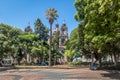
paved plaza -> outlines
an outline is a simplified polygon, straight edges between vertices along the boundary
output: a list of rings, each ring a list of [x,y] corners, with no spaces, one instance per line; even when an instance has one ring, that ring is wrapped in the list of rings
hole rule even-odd
[[[4,71],[0,71],[0,80],[120,80],[120,71],[101,71],[103,70],[92,71],[87,68],[82,68],[80,69],[12,69]]]

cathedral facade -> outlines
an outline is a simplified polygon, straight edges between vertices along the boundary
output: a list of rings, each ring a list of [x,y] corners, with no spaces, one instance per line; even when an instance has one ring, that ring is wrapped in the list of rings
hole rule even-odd
[[[67,23],[63,23],[60,28],[58,22],[55,26],[55,27],[52,31],[52,37],[54,37],[56,32],[60,33],[59,34],[59,49],[64,49],[64,45],[65,41],[69,40],[68,39],[68,28],[66,24]]]

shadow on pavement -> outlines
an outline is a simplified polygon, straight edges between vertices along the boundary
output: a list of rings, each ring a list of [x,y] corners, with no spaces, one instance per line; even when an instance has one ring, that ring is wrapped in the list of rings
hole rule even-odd
[[[107,70],[108,73],[102,73],[100,74],[104,77],[108,77],[112,79],[119,80],[120,80],[120,71],[113,70],[109,71],[111,70]]]
[[[14,69],[14,67],[2,67],[1,66],[0,71],[11,70],[9,69]]]

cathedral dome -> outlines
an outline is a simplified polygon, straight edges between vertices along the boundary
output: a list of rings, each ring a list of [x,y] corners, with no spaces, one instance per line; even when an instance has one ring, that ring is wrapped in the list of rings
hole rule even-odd
[[[25,29],[24,31],[27,32],[32,32],[32,30],[30,26],[30,22],[29,24]]]
[[[64,31],[68,29],[65,23],[64,22],[61,28],[62,31]]]
[[[59,24],[57,22],[55,26],[57,27],[55,28],[59,28]]]

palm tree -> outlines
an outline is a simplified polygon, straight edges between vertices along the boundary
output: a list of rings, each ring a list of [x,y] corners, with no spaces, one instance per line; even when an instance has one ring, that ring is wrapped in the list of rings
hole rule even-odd
[[[56,20],[58,16],[57,10],[56,10],[53,8],[49,8],[46,12],[46,14],[45,14],[49,22],[50,26],[50,47],[49,60],[49,66],[51,66],[51,53],[52,41],[52,25],[55,19]]]

